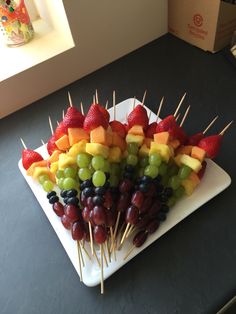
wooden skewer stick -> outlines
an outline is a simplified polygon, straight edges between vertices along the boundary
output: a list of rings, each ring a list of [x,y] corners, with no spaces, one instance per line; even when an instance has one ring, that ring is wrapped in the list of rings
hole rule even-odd
[[[121,240],[120,245],[123,244],[124,241],[127,233],[130,226],[130,223],[128,223],[126,227]]]
[[[113,119],[116,120],[116,94],[114,89],[113,94]]]
[[[113,248],[115,244],[116,236],[119,223],[120,219],[121,212],[119,210],[117,217],[115,225],[114,234],[114,239],[110,249],[112,251]]]
[[[180,124],[180,126],[181,128],[188,114],[191,107],[190,105],[189,105],[186,111],[185,112],[185,113]]]
[[[106,257],[105,250],[103,250],[103,255],[106,266],[107,268],[108,266],[108,262]]]
[[[22,138],[20,138],[22,145],[24,148],[25,149],[27,149],[27,147],[25,143]]]
[[[72,107],[73,107],[71,96],[69,90],[68,92],[69,106]]]
[[[185,92],[180,101],[175,111],[174,116],[175,118],[177,114],[186,96],[186,92]]]
[[[134,111],[136,100],[136,96],[134,96],[133,100],[134,98],[133,103],[133,109]]]
[[[79,244],[80,250],[79,251],[82,263],[82,266],[85,267],[85,265],[83,255],[82,253],[80,241],[77,241],[78,246]],[[78,242],[79,242],[79,243],[78,244]]]
[[[109,252],[108,244],[108,240],[106,240],[105,245],[108,257],[109,264],[110,262],[111,264],[110,250]]]
[[[108,101],[107,99],[105,106],[106,111],[108,108]]]
[[[93,95],[93,104],[95,104],[95,95]]]
[[[59,124],[59,123],[60,122],[56,121],[58,127]]]
[[[52,136],[54,133],[54,132],[52,124],[51,118],[52,117],[48,116],[48,119],[51,132]]]
[[[157,116],[156,123],[159,117],[160,117],[160,113],[163,105],[164,100],[164,96],[163,96],[160,102],[157,113]]]
[[[128,238],[132,232],[135,227],[134,225],[131,225],[131,227],[128,231],[126,235],[126,238]]]
[[[177,122],[181,115],[181,113],[179,113],[176,118],[175,121]]]
[[[94,249],[93,238],[92,229],[91,222],[89,222],[89,228],[90,240],[91,252],[93,256],[94,254]]]
[[[96,88],[95,93],[95,97],[97,105],[99,103],[98,100],[98,93]]]
[[[222,135],[223,137],[224,134],[230,126],[234,121],[232,120],[231,122],[227,124],[224,128],[219,134],[220,135]]]
[[[150,109],[149,113],[148,120],[150,120],[151,114],[152,113]]]
[[[146,98],[147,90],[145,90],[142,101],[141,105],[143,106]]]
[[[83,250],[84,250],[85,253],[89,260],[91,260],[91,258],[86,248],[85,247],[84,240],[82,245],[81,245]]]
[[[202,133],[205,134],[214,123],[218,118],[218,114],[209,124]]]
[[[84,116],[84,110],[82,100],[80,104],[81,112]]]
[[[94,255],[98,264],[99,267],[101,267],[101,265],[97,255],[96,250],[94,250]]]
[[[135,248],[134,244],[127,253],[124,258],[125,261],[132,252]]]
[[[62,117],[64,120],[65,115],[65,111],[63,109],[62,113]]]
[[[80,249],[80,245],[78,240],[77,242],[77,248],[78,252],[79,266],[80,277],[80,281],[83,282],[82,267],[81,262]]]
[[[100,259],[101,275],[101,294],[104,294],[104,283],[103,268],[103,246],[104,245],[100,244]]]

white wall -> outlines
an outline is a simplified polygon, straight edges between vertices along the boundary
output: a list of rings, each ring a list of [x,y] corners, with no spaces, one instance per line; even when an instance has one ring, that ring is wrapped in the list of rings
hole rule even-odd
[[[116,1],[108,0],[64,0],[64,5],[67,15],[75,44],[75,47],[59,55],[14,76],[0,83],[0,93],[1,97],[0,108],[0,117],[2,117],[76,80],[97,69],[142,46],[167,32],[167,0],[120,0]],[[12,91],[14,86],[14,94]]]

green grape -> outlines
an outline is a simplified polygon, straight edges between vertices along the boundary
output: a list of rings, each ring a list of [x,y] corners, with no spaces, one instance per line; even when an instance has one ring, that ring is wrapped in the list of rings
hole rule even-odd
[[[123,170],[124,170],[125,167],[127,163],[126,164],[126,159],[123,159],[120,164],[120,169]]]
[[[78,174],[80,179],[83,181],[90,179],[92,176],[92,174],[90,170],[88,169],[90,168],[81,168],[80,170],[79,168]]]
[[[46,181],[49,180],[49,176],[45,174],[46,175],[40,175],[38,179],[39,183],[42,184]]]
[[[64,171],[62,170],[58,170],[57,169],[56,176],[58,179],[63,178],[64,178]]]
[[[182,197],[185,193],[185,190],[183,186],[179,186],[174,192],[174,196],[178,199]]]
[[[76,174],[76,169],[72,167],[68,167],[64,169],[64,176],[66,177],[75,178]]]
[[[142,177],[144,174],[144,168],[142,167],[143,168],[139,168],[138,171],[138,177]]]
[[[107,161],[109,160],[104,160],[104,166],[101,170],[104,172],[105,172],[109,173],[111,170],[111,166],[109,162]]]
[[[104,172],[100,170],[96,170],[98,171],[95,171],[92,177],[92,181],[94,185],[95,186],[97,187],[102,186],[104,185],[106,181],[106,177]]]
[[[85,153],[81,153],[77,155],[77,164],[80,168],[84,168],[89,166],[91,159],[90,155],[89,155]]]
[[[183,180],[187,178],[188,178],[188,177],[190,174],[192,170],[190,167],[184,165],[182,166],[181,167],[178,172],[178,175],[181,180]]]
[[[113,175],[112,175],[109,180],[111,187],[115,187],[118,186],[119,182],[119,178],[117,176]]]
[[[172,198],[171,196],[167,202],[167,204],[170,208],[174,206],[177,200],[176,199],[173,195]]]
[[[157,177],[158,173],[158,168],[156,166],[152,165],[148,165],[144,170],[144,175],[149,176],[152,178],[153,178]]]
[[[159,167],[161,165],[162,161],[161,156],[159,154],[155,153],[153,155],[152,153],[149,157],[149,164],[152,165]]]
[[[163,175],[162,178],[161,182],[163,186],[167,186],[169,180],[169,176],[167,173]]]
[[[43,189],[47,192],[49,192],[53,190],[54,185],[52,181],[48,180],[44,181],[43,185]]]
[[[128,155],[126,160],[127,164],[134,166],[136,166],[138,162],[138,158],[137,156],[133,154],[130,154]]]
[[[178,173],[179,168],[176,164],[173,164],[169,165],[168,169],[168,173],[170,177],[173,176],[177,175]]]
[[[180,180],[178,176],[174,176],[170,177],[168,184],[171,188],[172,187],[173,190],[175,190],[179,188],[181,180],[180,182]]]
[[[112,163],[110,166],[110,171],[111,169],[110,173],[111,171],[111,175],[115,175],[119,176],[120,172],[121,172],[120,165],[116,163]]]
[[[103,168],[104,166],[104,157],[100,156],[94,156],[92,159],[92,165],[95,170],[99,170]]]
[[[78,187],[77,186],[77,181],[76,183],[75,179],[71,178],[65,178],[63,182],[63,189],[68,190],[74,188]]]
[[[60,178],[57,183],[58,186],[61,190],[64,189],[64,178]]]
[[[129,143],[127,146],[128,153],[136,155],[138,152],[139,148],[137,144],[135,143]]]
[[[94,168],[93,169],[91,162],[90,165],[89,164],[88,168],[90,171],[92,175],[95,171]]]
[[[148,157],[144,157],[140,159],[139,163],[141,167],[146,168],[144,167],[148,166],[149,162],[149,157],[147,156]]]
[[[167,169],[168,167],[166,163],[162,163],[159,167],[159,173],[162,177],[163,176],[167,173]]]

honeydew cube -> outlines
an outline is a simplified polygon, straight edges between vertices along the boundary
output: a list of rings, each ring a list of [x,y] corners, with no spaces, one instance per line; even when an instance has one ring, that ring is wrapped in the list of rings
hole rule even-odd
[[[73,145],[70,149],[68,153],[69,156],[75,157],[79,154],[81,153],[85,153],[86,151],[86,144],[89,142],[86,140],[81,140],[81,141]]]
[[[73,157],[67,154],[63,153],[61,154],[60,154],[58,162],[58,169],[63,170],[68,167],[73,166],[77,165],[76,164],[76,157]]]
[[[195,172],[197,173],[201,168],[202,166],[200,161],[199,160],[189,156],[185,154],[183,154],[180,159],[181,164],[183,164],[189,167]]]
[[[145,157],[149,155],[149,153],[150,149],[148,148],[146,144],[143,144],[139,150],[139,156],[141,157]]]
[[[126,136],[126,142],[129,143],[136,143],[139,147],[142,146],[144,140],[144,136],[139,135],[135,135],[131,134],[128,133]]]
[[[86,146],[86,152],[91,155],[94,156],[100,155],[104,157],[105,158],[107,158],[109,154],[109,148],[106,146],[101,144],[95,143],[87,143]]]
[[[169,138],[170,137],[169,132],[162,132],[154,134],[154,142],[161,144],[168,144]]]
[[[129,129],[128,133],[130,134],[144,136],[144,134],[143,127],[140,125],[135,125]]]
[[[70,144],[68,135],[63,135],[62,137],[58,139],[55,143],[59,150],[65,151],[70,148]]]
[[[119,163],[121,161],[122,153],[121,149],[118,147],[113,147],[109,149],[109,154],[108,159],[110,163]]]
[[[164,144],[159,144],[155,142],[151,142],[151,144],[149,154],[150,155],[154,153],[158,153],[162,158],[165,162],[168,162],[171,156],[171,151],[168,145]]]
[[[206,155],[206,151],[201,148],[197,146],[195,146],[192,148],[191,157],[192,157],[199,160],[201,162],[203,161]]]
[[[75,144],[84,139],[89,141],[90,138],[88,133],[82,128],[68,128],[68,134],[70,146],[74,145]]]

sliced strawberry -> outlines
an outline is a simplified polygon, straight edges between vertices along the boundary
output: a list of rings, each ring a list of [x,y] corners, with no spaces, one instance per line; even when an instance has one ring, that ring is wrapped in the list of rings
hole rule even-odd
[[[108,126],[108,121],[106,120],[104,116],[101,112],[99,108],[99,105],[95,104],[92,104],[85,118],[83,126],[85,131],[89,132],[99,126],[103,126],[106,130]]]
[[[209,136],[202,139],[200,141],[198,144],[198,146],[206,151],[207,157],[212,159],[216,157],[219,151],[221,145],[222,139],[222,135],[211,135],[213,136]]]
[[[110,116],[109,112],[105,108],[98,104],[97,103],[98,108],[103,115],[109,124]]]
[[[176,123],[175,117],[172,115],[170,115],[168,116],[158,123],[156,129],[156,133],[165,132],[170,130],[171,129],[175,128],[177,124]]]
[[[198,173],[197,174],[200,180],[202,179],[205,173],[206,168],[207,164],[208,163],[204,160],[202,163],[202,167]]]
[[[68,133],[68,127],[65,126],[62,120],[57,127],[54,134],[55,134],[55,138],[58,139],[64,135]]]
[[[176,125],[175,127],[169,129],[169,133],[172,138],[173,139],[177,139],[179,140],[181,145],[184,145],[186,143],[187,137],[187,136],[183,130],[180,126]]]
[[[67,110],[66,114],[63,120],[63,124],[67,129],[70,128],[82,128],[83,126],[84,121],[84,117],[81,112],[74,107],[69,107]]]
[[[113,132],[115,132],[123,138],[125,138],[127,131],[126,133],[126,129],[125,127],[120,121],[114,120],[110,122],[110,126]]]
[[[197,133],[189,137],[188,136],[187,145],[197,146],[201,139],[203,139],[204,135],[202,132],[198,132],[200,133]]]
[[[43,157],[38,153],[33,150],[28,149],[24,149],[22,152],[22,163],[25,170],[26,170],[35,162],[42,161],[43,159]]]
[[[58,148],[55,143],[57,139],[56,139],[55,135],[56,134],[52,135],[47,144],[47,150],[50,156],[51,154],[52,156],[53,151],[57,149],[58,149]]]
[[[141,105],[140,104],[136,106],[134,110],[133,109],[129,115],[128,115],[127,119],[129,128],[130,128],[135,125],[141,125],[144,129],[145,130],[148,126],[149,121],[146,109]]]
[[[147,129],[146,133],[146,137],[151,138],[153,138],[153,136],[156,132],[157,134],[156,130],[157,126],[157,122],[154,122],[150,124]]]

